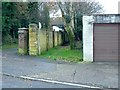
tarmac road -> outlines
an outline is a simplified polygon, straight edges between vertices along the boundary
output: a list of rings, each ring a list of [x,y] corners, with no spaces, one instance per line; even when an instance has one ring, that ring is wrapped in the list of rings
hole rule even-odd
[[[62,82],[76,83],[80,85],[84,85],[84,87],[89,86],[93,86],[103,88],[118,88],[118,63],[116,62],[105,62],[83,63],[74,63],[64,62],[60,60],[59,61],[55,61],[47,59],[34,56],[24,55],[22,56],[17,54],[17,49],[10,49],[2,51],[2,55],[1,59],[2,63],[0,67],[3,69],[1,70],[3,74],[5,73],[18,76],[24,76],[41,79],[41,78],[44,79],[54,80]],[[46,86],[46,88],[49,87],[71,87],[71,86],[56,84],[47,84],[44,82],[32,81],[33,83],[32,82],[33,87],[36,87],[38,84],[38,87],[41,87],[41,88]],[[12,78],[10,77],[3,76],[3,85],[4,87],[11,86],[13,87],[14,85],[17,86],[15,82],[16,81],[17,83],[17,79],[15,77],[12,81]],[[19,83],[24,87],[24,85],[28,87],[29,86],[30,88],[29,84],[25,84],[20,83],[20,82],[22,82],[24,83],[24,81],[18,80],[18,84]],[[36,86],[35,84],[36,82]],[[40,83],[40,86],[39,85]],[[46,85],[43,85],[44,84]],[[52,85],[54,86],[51,86]]]
[[[80,88],[82,87],[72,86],[59,84],[49,83],[44,82],[40,81],[36,81],[28,80],[17,78],[12,77],[3,75],[2,78],[2,88]]]

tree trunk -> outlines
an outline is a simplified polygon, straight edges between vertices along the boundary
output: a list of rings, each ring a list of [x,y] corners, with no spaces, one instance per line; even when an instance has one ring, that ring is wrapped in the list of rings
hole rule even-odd
[[[70,24],[72,25],[69,25],[70,31],[69,29],[70,33],[70,47],[71,49],[75,49],[75,41],[74,28],[75,30],[74,24],[75,26],[74,19],[74,12],[75,14],[73,6],[73,2],[71,0],[70,7],[70,12],[71,20]]]
[[[70,49],[74,49],[75,47],[75,36],[73,31],[74,27],[74,17],[73,19],[74,15],[73,17],[74,13],[72,6],[72,2],[71,1],[70,8],[69,7],[70,11],[71,11],[73,12],[69,12],[70,16],[71,16],[71,20],[70,23],[66,23],[65,16],[64,12],[60,5],[60,3],[58,3],[58,5],[61,11],[64,24],[66,32],[67,32],[70,43]]]
[[[68,36],[70,43],[70,48],[71,50],[75,48],[75,35],[74,34],[72,25],[71,24],[73,23],[67,23],[65,22],[65,18],[63,17],[65,29],[68,35]]]
[[[67,24],[66,26],[66,30],[68,34],[68,37],[70,41],[70,49],[74,49],[75,45],[74,38],[74,33],[72,28],[70,24]]]

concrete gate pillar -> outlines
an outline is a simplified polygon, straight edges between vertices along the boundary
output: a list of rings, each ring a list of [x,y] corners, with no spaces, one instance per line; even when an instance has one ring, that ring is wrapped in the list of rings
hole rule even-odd
[[[93,62],[93,25],[94,21],[93,16],[83,16],[83,61],[85,61],[90,62],[88,61]]]

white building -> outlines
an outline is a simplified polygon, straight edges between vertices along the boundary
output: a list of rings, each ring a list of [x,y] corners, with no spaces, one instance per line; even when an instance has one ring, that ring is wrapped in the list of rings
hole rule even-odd
[[[63,29],[62,29],[57,26],[53,26],[53,30],[58,31],[63,31]]]

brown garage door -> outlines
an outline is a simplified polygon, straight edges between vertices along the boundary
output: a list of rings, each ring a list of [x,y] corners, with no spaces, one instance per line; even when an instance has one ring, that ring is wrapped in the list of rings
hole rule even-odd
[[[93,39],[94,43],[94,61],[118,61],[118,24],[94,24],[94,35]]]

